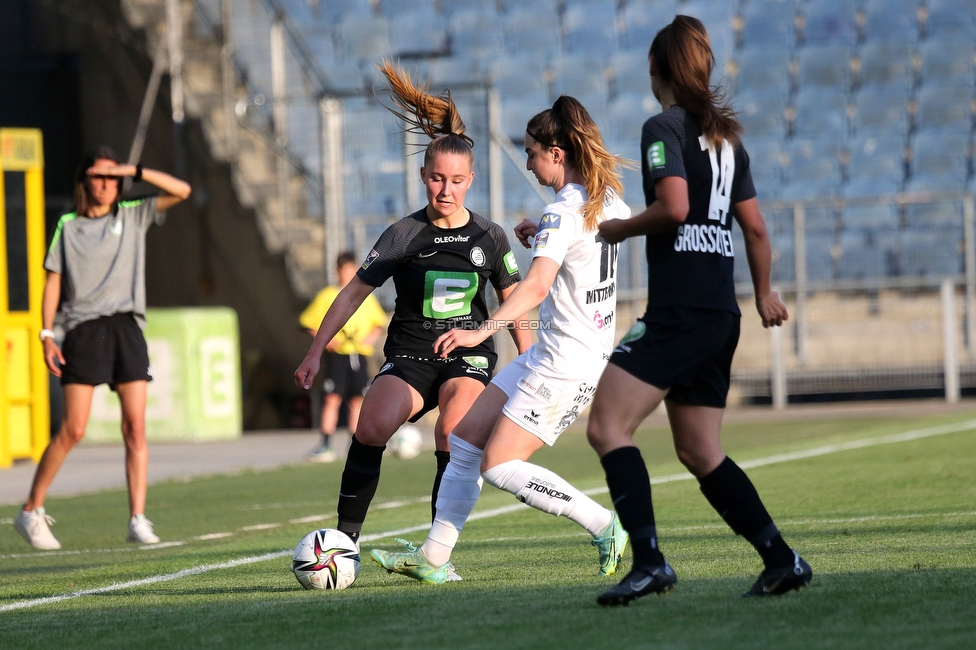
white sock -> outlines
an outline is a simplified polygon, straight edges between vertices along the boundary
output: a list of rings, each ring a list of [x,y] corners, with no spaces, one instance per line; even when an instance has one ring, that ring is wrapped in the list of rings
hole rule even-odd
[[[512,460],[500,464],[484,472],[483,477],[490,484],[513,494],[522,502],[542,511],[558,516],[565,516],[584,528],[594,537],[598,536],[611,521],[613,513],[579,491],[558,475],[544,468],[519,460]]]
[[[442,477],[436,504],[436,515],[427,539],[420,549],[423,556],[432,566],[443,566],[450,561],[451,554],[466,521],[477,501],[480,494],[482,483],[480,468],[483,451],[451,433],[449,437],[451,459]]]

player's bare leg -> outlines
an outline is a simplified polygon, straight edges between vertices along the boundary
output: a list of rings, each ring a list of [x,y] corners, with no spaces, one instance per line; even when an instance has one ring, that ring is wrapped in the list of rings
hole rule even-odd
[[[144,517],[148,479],[148,463],[149,455],[145,427],[145,414],[147,395],[147,381],[141,380],[117,384],[116,389],[120,398],[122,413],[122,429],[126,458],[126,475],[129,495],[130,517],[127,541],[141,543],[158,543],[160,538],[154,534],[152,522]]]

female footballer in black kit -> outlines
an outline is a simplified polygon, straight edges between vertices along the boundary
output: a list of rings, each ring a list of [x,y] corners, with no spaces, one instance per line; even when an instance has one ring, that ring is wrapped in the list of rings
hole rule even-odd
[[[648,473],[632,435],[639,424],[665,399],[676,452],[681,461],[698,480],[702,493],[735,533],[747,539],[761,555],[766,568],[746,595],[775,595],[806,586],[813,576],[810,566],[785,543],[747,475],[721,450],[720,433],[741,315],[734,296],[731,229],[733,217],[742,227],[758,311],[764,327],[779,326],[787,317],[786,308],[769,286],[770,246],[749,169],[749,159],[740,141],[741,125],[709,83],[713,58],[706,29],[698,19],[679,15],[656,35],[649,52],[651,86],[663,110],[644,124],[641,143],[643,187],[648,209],[630,220],[610,220],[600,224],[600,234],[611,244],[638,235],[647,235],[648,309],[617,346],[599,382],[588,424],[588,439],[600,457],[619,518],[630,535],[634,561],[632,571],[617,585],[599,596],[596,602],[608,606],[625,604],[644,595],[669,591],[678,580],[658,547]]]
[[[415,421],[436,406],[440,411],[435,427],[438,468],[431,497],[433,509],[441,476],[449,461],[448,435],[492,378],[496,356],[491,338],[472,348],[459,349],[443,360],[433,353],[433,342],[452,327],[478,327],[488,316],[484,286],[490,281],[502,303],[515,288],[520,278],[511,248],[501,227],[463,208],[465,195],[473,180],[472,143],[450,97],[428,95],[425,87],[417,89],[403,70],[386,61],[380,68],[391,84],[392,98],[405,113],[396,113],[411,129],[433,139],[426,148],[421,174],[429,205],[391,225],[381,236],[355,276],[338,295],[321,324],[304,361],[294,373],[297,387],[308,389],[319,370],[321,355],[327,345],[369,293],[392,277],[398,294],[384,349],[386,360],[364,398],[358,427],[347,456],[339,492],[337,528],[357,542],[370,503],[377,488],[385,444],[406,420]],[[520,354],[532,344],[528,329],[512,329],[512,335]]]

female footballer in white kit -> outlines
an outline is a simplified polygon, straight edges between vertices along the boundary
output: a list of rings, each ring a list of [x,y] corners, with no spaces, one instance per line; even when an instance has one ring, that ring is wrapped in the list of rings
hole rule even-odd
[[[552,445],[589,404],[614,343],[616,248],[600,238],[596,226],[605,219],[628,219],[631,211],[618,195],[623,191],[616,170],[623,161],[605,150],[600,133],[584,107],[572,97],[562,96],[549,108],[529,120],[525,138],[528,168],[542,184],[556,190],[555,201],[547,206],[539,223],[526,220],[515,231],[524,247],[534,234],[533,259],[526,276],[505,302],[479,329],[454,329],[438,338],[433,350],[444,357],[457,348],[475,346],[498,329],[509,327],[527,311],[539,306],[538,342],[499,372],[450,435],[452,454],[438,493],[435,518],[426,542],[418,549],[409,544],[407,552],[372,551],[372,557],[383,568],[427,582],[441,583],[447,580],[447,566],[463,526],[480,495],[481,479],[516,496],[519,500],[545,512],[567,517],[589,531],[600,553],[600,574],[613,575],[628,539],[614,512],[601,506],[554,473],[526,460],[545,444]]]

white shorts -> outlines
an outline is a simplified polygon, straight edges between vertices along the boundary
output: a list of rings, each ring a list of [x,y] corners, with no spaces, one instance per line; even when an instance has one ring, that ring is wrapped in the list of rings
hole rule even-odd
[[[567,429],[588,406],[595,392],[600,374],[583,378],[556,377],[550,369],[532,367],[528,362],[528,353],[523,353],[503,368],[493,379],[491,383],[499,387],[509,397],[502,411],[508,418],[549,445],[553,445],[561,433]],[[605,362],[598,369],[601,373]]]

